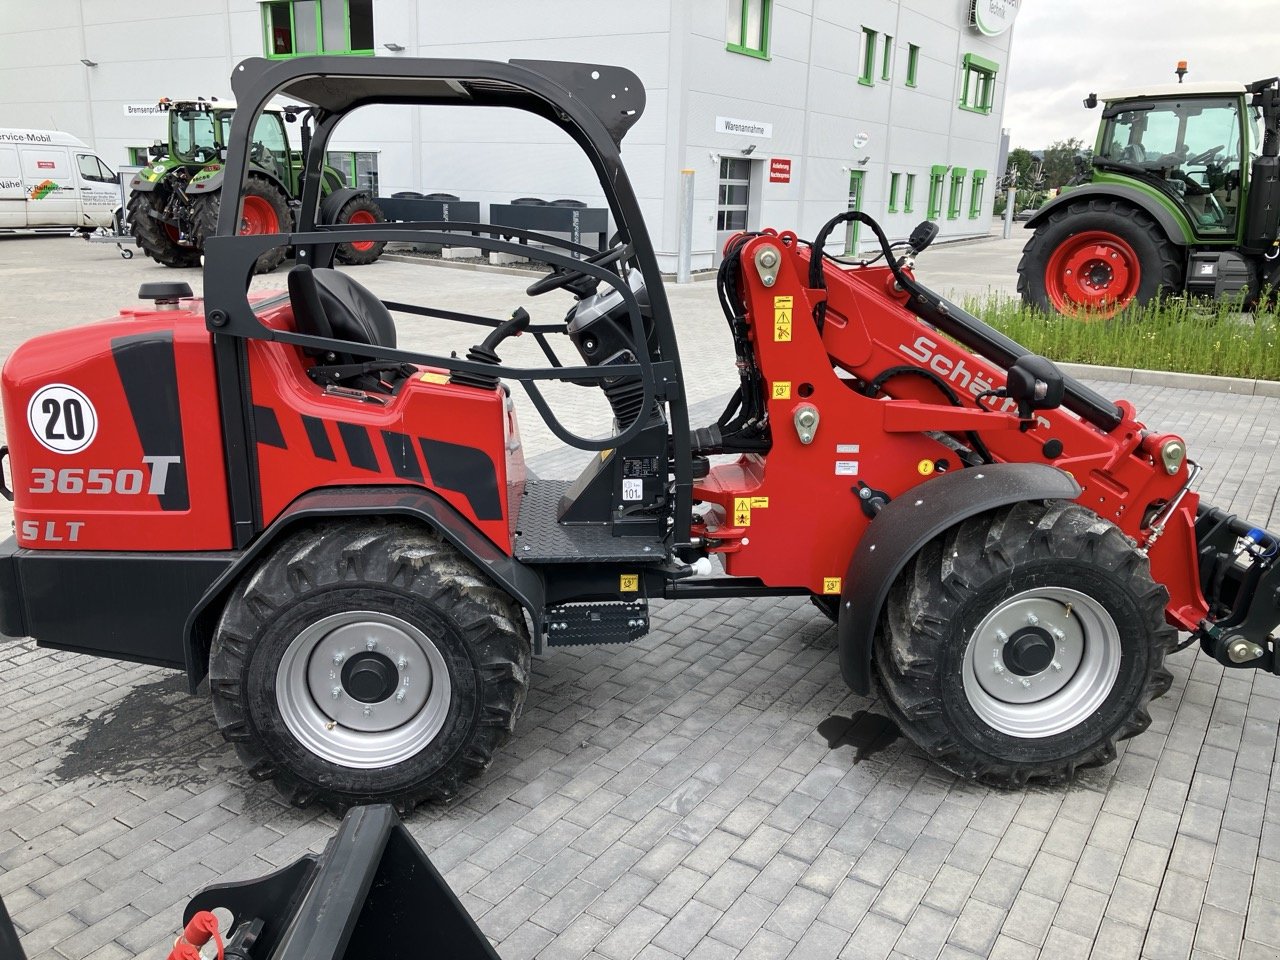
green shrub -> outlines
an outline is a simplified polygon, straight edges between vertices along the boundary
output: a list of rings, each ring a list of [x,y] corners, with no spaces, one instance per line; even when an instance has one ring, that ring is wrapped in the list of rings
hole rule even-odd
[[[1280,380],[1280,316],[1273,304],[1254,313],[1242,313],[1237,302],[1208,302],[1182,297],[1130,308],[1111,319],[1078,319],[1038,312],[1013,299],[995,298],[966,302],[966,308],[1028,349],[1056,361],[1272,380]]]

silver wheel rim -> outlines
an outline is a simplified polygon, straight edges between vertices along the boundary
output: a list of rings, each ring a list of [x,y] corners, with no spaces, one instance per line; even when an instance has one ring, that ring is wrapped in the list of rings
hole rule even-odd
[[[1049,586],[1028,590],[1006,599],[990,611],[970,636],[963,662],[963,685],[968,703],[981,720],[1000,732],[1017,738],[1036,739],[1057,735],[1081,725],[1101,707],[1113,689],[1119,674],[1122,653],[1119,631],[1111,615],[1093,597],[1065,587]],[[1051,638],[1052,660],[1041,669],[1027,669],[1011,651],[1011,645],[1031,635]]]
[[[329,616],[305,628],[288,646],[276,672],[277,706],[287,728],[306,749],[324,759],[346,767],[367,769],[386,768],[414,756],[431,742],[444,725],[452,699],[448,668],[438,647],[423,631],[399,617],[380,612],[352,611]],[[381,678],[373,694],[350,673],[353,664]]]

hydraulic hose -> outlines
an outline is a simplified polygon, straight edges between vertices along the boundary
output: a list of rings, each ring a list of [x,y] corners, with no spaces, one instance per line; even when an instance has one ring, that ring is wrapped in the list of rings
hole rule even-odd
[[[834,217],[824,225],[814,241],[810,265],[810,289],[826,289],[822,261],[825,255],[822,249],[831,233],[839,224],[854,221],[866,224],[877,237],[889,267],[900,287],[911,296],[905,306],[916,315],[971,350],[1007,369],[1021,357],[1031,355],[1030,351],[960,307],[935,293],[908,275],[894,257],[889,240],[875,219],[859,211],[845,211]],[[1064,407],[1105,432],[1113,431],[1123,420],[1123,414],[1116,404],[1064,373]],[[825,301],[815,309],[825,311]]]

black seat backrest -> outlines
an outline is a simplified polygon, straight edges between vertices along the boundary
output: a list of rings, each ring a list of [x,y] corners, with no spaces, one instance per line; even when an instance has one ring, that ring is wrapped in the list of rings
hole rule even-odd
[[[288,287],[296,324],[300,333],[358,343],[394,348],[397,343],[395,324],[388,310],[373,293],[345,274],[330,268],[311,268],[305,265],[297,265],[288,273]]]

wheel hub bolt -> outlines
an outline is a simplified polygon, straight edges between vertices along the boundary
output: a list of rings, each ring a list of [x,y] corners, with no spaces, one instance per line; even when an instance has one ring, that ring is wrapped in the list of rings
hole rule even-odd
[[[1051,662],[1051,668],[1056,671],[1060,671],[1062,668],[1061,663],[1056,660]]]
[[[1054,637],[1056,641],[1063,641],[1065,638],[1065,632],[1058,628],[1054,628],[1051,632]]]
[[[401,670],[405,670],[407,668],[408,664],[407,658],[403,656],[400,656],[397,661],[397,668]]]
[[[336,652],[333,656],[333,664],[338,665],[342,663],[344,659],[344,654],[341,652]]]
[[[333,698],[336,699],[340,698],[342,693],[342,686],[333,686],[331,693]]]
[[[1021,685],[1025,688],[1030,687],[1031,683],[1030,679],[1024,677],[1021,681]]]
[[[1007,642],[1008,636],[1006,632],[1001,629],[995,629],[994,636],[996,640],[1002,643]]]
[[[397,702],[402,702],[405,700],[407,691],[402,688],[396,695]]]
[[[1039,619],[1037,615],[1033,613],[1028,613],[1026,620],[1029,625],[1033,626],[1038,625]]]
[[[1002,674],[1006,671],[1004,667],[1001,663],[997,662],[993,664],[993,671],[997,674]]]
[[[371,716],[373,712],[373,708],[370,706],[366,706],[363,710],[363,716],[367,717]]]
[[[366,650],[371,651],[376,650],[377,642],[375,639],[371,638],[366,641]]]

